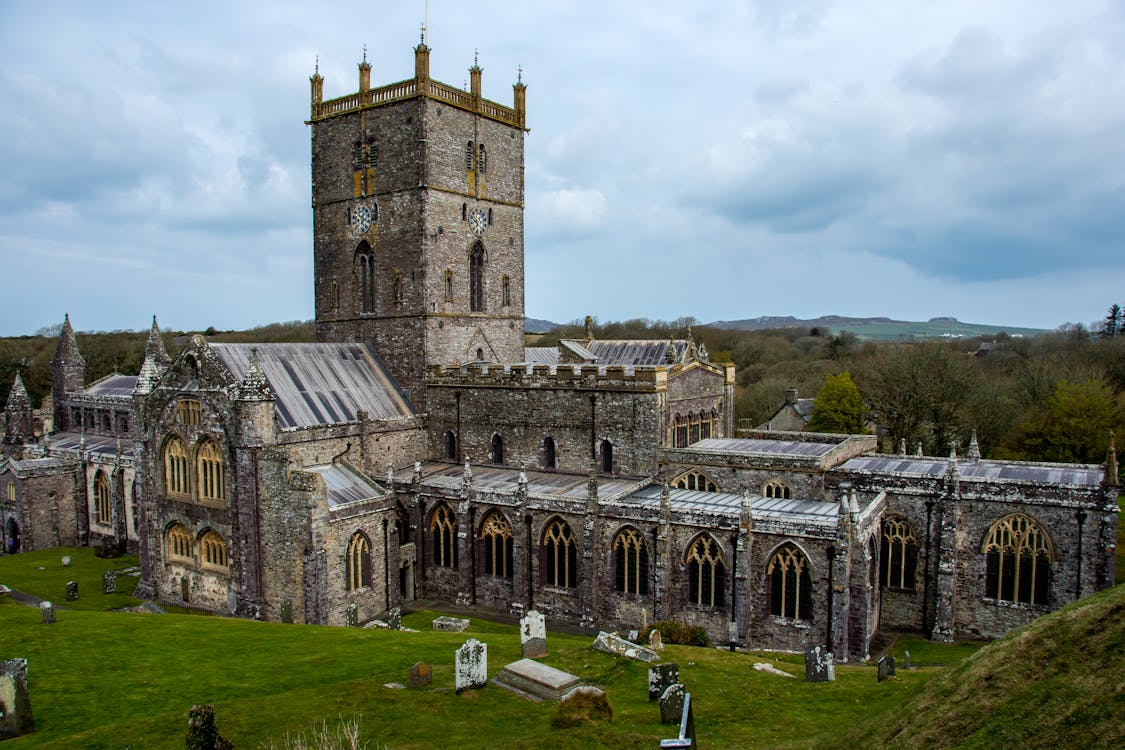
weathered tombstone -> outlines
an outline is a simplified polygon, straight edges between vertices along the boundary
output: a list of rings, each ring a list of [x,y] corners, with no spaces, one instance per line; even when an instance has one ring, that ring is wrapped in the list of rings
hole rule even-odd
[[[654,628],[650,633],[649,640],[649,648],[657,652],[663,651],[663,646],[660,631]]]
[[[386,619],[389,629],[394,630],[400,630],[402,627],[401,620],[402,616],[400,607],[394,607],[387,611],[386,615]]]
[[[695,734],[691,693],[685,693],[683,703],[683,708],[679,722],[679,732],[677,737],[660,740],[659,748],[670,750],[690,750],[698,747]]]
[[[657,653],[650,649],[625,640],[615,633],[601,631],[594,640],[593,648],[600,651],[649,663],[656,662],[659,658]]]
[[[56,620],[56,615],[54,605],[49,601],[42,601],[39,605],[41,613],[42,624],[53,624]]]
[[[358,607],[353,603],[348,605],[345,612],[345,627],[358,627]]]
[[[0,584],[0,596],[11,596],[12,591],[9,587],[3,584]]]
[[[113,570],[108,570],[103,573],[103,594],[113,594],[117,592],[117,571]]]
[[[806,682],[827,682],[835,680],[834,660],[832,653],[820,646],[816,646],[805,653],[805,668]]]
[[[683,684],[676,683],[669,686],[660,697],[661,720],[663,724],[679,724],[681,719],[684,705],[685,688]]]
[[[468,630],[470,626],[470,620],[466,618],[455,618],[447,616],[439,616],[432,621],[432,629],[436,631],[453,632],[464,632]]]
[[[0,662],[0,741],[23,735],[32,731],[34,724],[27,683],[27,661],[21,658]]]
[[[888,677],[895,676],[895,661],[893,656],[885,655],[878,660],[878,674],[877,681],[882,682]]]
[[[288,599],[286,599],[281,602],[280,609],[280,620],[282,623],[291,624],[293,623],[293,611],[292,602]]]
[[[667,663],[651,666],[648,671],[648,698],[650,702],[658,699],[668,687],[679,682],[679,671],[677,663]]]
[[[487,682],[487,645],[470,637],[464,645],[455,651],[455,689],[457,693],[485,686]]]
[[[63,556],[61,559],[61,563],[62,567],[70,567],[72,562],[70,556]]]
[[[632,629],[627,631],[626,635],[628,640],[635,642],[639,639],[639,631],[636,629]]]
[[[66,601],[76,601],[79,597],[79,589],[77,581],[72,580],[66,583]]]
[[[911,669],[911,659],[909,651],[904,651],[904,669],[909,670]]]
[[[215,713],[212,705],[196,704],[189,711],[189,725],[186,740],[186,750],[233,750],[233,744],[218,732],[215,720]]]
[[[408,679],[408,685],[412,688],[418,688],[423,687],[431,683],[432,677],[432,666],[423,662],[416,662],[410,669]]]
[[[520,627],[522,654],[525,658],[540,658],[548,655],[546,639],[545,620],[543,614],[535,610],[529,610],[525,616],[520,619]]]

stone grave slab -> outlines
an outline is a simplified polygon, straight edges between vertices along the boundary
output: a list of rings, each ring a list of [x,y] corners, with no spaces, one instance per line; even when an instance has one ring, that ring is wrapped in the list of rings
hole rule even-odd
[[[593,646],[596,650],[649,663],[657,661],[659,657],[657,653],[650,649],[628,641],[615,634],[601,631],[595,639]]]
[[[457,632],[464,632],[468,630],[470,626],[470,620],[465,618],[457,618],[446,616],[439,616],[433,620],[432,627],[434,631]]]
[[[548,655],[546,639],[545,619],[542,613],[531,609],[520,621],[520,627],[522,654],[525,658],[540,658]]]
[[[580,680],[577,676],[570,674],[528,658],[524,658],[505,666],[494,682],[530,699],[540,701],[556,701],[579,686]]]
[[[486,686],[487,680],[487,645],[470,637],[464,645],[455,651],[455,689],[457,693]]]
[[[650,702],[658,699],[670,685],[680,683],[678,664],[674,662],[651,666],[648,671],[648,698]]]

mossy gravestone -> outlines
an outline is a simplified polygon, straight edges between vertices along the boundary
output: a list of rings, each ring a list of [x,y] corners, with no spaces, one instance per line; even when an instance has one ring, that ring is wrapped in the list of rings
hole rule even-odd
[[[218,732],[215,719],[215,713],[212,705],[201,705],[197,704],[192,707],[189,713],[189,725],[186,740],[186,750],[233,750],[233,744]]]
[[[683,711],[685,690],[684,685],[677,683],[668,687],[660,697],[661,720],[663,724],[679,724],[681,720]]]
[[[346,608],[345,615],[345,627],[358,627],[358,610],[356,604],[351,604]]]
[[[48,601],[43,601],[39,604],[41,615],[42,624],[53,624],[56,620],[56,615],[54,605]]]
[[[679,683],[679,669],[677,663],[667,663],[650,667],[648,671],[648,697],[650,702],[658,699],[670,685]]]
[[[486,686],[487,680],[487,645],[471,638],[455,652],[455,689],[457,693]]]
[[[15,659],[0,662],[0,740],[14,738],[31,732],[34,724],[27,684],[27,661],[23,659]]]
[[[108,570],[103,573],[103,594],[114,594],[117,590],[117,571],[112,570]]]
[[[66,583],[66,601],[76,601],[79,597],[79,591],[78,582],[73,580]]]
[[[548,655],[546,639],[545,620],[543,614],[535,610],[529,610],[525,616],[520,619],[520,628],[522,653],[525,658],[540,658]]]

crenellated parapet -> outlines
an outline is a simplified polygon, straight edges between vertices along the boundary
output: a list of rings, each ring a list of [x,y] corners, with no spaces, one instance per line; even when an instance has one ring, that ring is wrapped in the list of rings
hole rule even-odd
[[[427,370],[427,387],[529,388],[544,389],[593,390],[620,390],[653,393],[668,391],[668,370],[663,367],[578,365],[542,365],[473,363],[459,366],[432,365]]]

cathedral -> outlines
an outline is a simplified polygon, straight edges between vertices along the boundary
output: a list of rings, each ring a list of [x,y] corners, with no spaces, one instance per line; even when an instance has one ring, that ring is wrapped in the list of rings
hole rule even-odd
[[[524,157],[526,86],[515,82],[511,107],[482,98],[482,70],[473,64],[468,91],[430,79],[428,46],[416,47],[413,78],[373,86],[370,64],[359,63],[358,92],[326,101],[319,72],[310,77],[316,343],[219,344],[195,335],[174,360],[167,355],[155,319],[139,376],[111,375],[90,384],[69,317],[59,337],[50,405],[37,414],[18,376],[7,402],[0,475],[0,526],[6,554],[66,544],[138,552],[142,564],[137,596],[221,614],[298,623],[358,625],[422,598],[518,614],[533,608],[560,622],[610,631],[668,619],[704,628],[715,643],[793,651],[823,644],[843,660],[864,660],[878,628],[916,631],[938,640],[991,638],[1113,583],[1119,481],[1113,449],[1102,466],[983,461],[974,442],[964,456],[879,455],[874,436],[733,429],[734,365],[713,362],[695,341],[598,340],[592,334],[551,347],[524,346]]]

